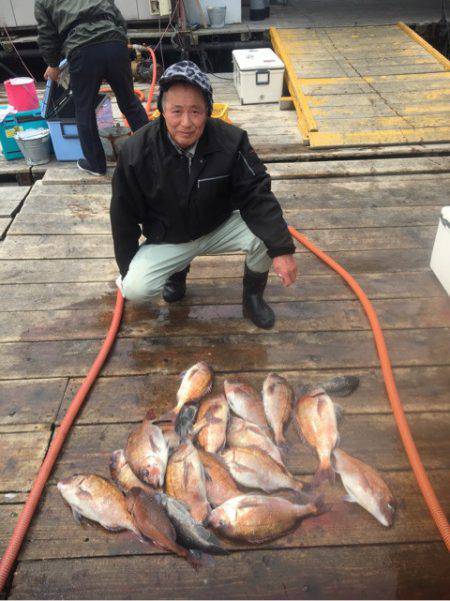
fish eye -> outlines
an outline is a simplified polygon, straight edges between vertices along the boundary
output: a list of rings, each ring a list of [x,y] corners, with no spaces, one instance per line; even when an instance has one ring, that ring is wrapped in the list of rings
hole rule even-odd
[[[392,513],[395,509],[395,506],[391,503],[389,503],[388,502],[387,507]]]

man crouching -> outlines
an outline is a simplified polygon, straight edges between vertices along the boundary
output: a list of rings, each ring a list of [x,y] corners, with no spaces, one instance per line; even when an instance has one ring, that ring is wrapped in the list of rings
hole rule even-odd
[[[267,329],[273,327],[275,320],[273,311],[263,298],[271,263],[285,286],[292,284],[298,275],[294,255],[295,249],[279,204],[271,190],[271,180],[263,164],[251,146],[244,130],[211,117],[213,103],[212,88],[207,76],[191,61],[183,61],[170,66],[161,77],[158,104],[161,116],[138,131],[123,144],[113,179],[111,209],[111,220],[115,254],[121,277],[118,282],[126,299],[136,302],[147,302],[162,291],[166,302],[179,301],[186,293],[186,278],[191,261],[197,256],[244,251],[246,255],[243,283],[243,314],[259,327]],[[139,247],[141,233],[147,241]]]

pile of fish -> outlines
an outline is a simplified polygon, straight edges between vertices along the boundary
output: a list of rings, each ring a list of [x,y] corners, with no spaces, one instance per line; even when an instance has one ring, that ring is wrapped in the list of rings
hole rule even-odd
[[[273,540],[292,530],[304,519],[326,511],[322,495],[312,494],[327,480],[333,483],[337,472],[348,494],[344,499],[359,504],[385,526],[392,525],[395,509],[394,497],[377,471],[339,448],[338,417],[340,411],[330,398],[330,394],[344,396],[354,391],[360,382],[357,377],[338,377],[320,386],[305,386],[297,402],[289,382],[278,374],[270,373],[264,381],[261,395],[251,386],[241,381],[225,380],[223,390],[213,395],[213,371],[204,361],[191,367],[183,376],[174,409],[155,420],[150,412],[129,435],[124,448],[113,452],[110,464],[111,482],[95,474],[78,474],[60,481],[57,488],[72,509],[75,519],[83,518],[96,522],[110,531],[130,530],[143,542],[150,542],[187,560],[195,567],[202,565],[202,553],[227,554],[222,538],[256,544]],[[301,440],[316,452],[320,464],[312,481],[307,484],[290,474],[284,465],[288,447],[284,433],[292,418]]]

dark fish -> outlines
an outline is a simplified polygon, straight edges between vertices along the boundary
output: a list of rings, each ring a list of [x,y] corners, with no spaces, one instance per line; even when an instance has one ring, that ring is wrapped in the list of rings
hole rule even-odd
[[[181,440],[188,436],[191,430],[197,415],[198,409],[198,405],[188,404],[190,405],[185,404],[177,415],[175,419],[175,423],[174,428]]]
[[[358,388],[360,381],[359,376],[338,376],[320,385],[327,394],[335,396],[342,397],[347,396],[351,394]]]
[[[176,543],[176,531],[162,505],[156,502],[153,495],[148,495],[142,489],[134,488],[127,495],[127,507],[137,526],[142,535],[153,542],[157,546],[162,549],[169,551],[187,560],[195,569],[199,565],[197,559],[186,549]]]
[[[208,530],[201,524],[193,519],[185,505],[163,493],[157,493],[154,499],[165,508],[177,532],[178,540],[184,547],[191,549],[197,549],[213,555],[226,555],[229,553],[226,549],[222,547],[220,542],[214,534]]]

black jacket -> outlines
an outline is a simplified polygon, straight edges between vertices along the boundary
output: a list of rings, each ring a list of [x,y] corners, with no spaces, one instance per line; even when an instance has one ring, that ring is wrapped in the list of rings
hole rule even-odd
[[[131,261],[138,249],[141,232],[149,243],[182,243],[196,239],[214,230],[229,218],[233,210],[239,210],[250,230],[265,243],[271,257],[294,253],[295,249],[279,204],[271,190],[271,180],[263,164],[251,146],[245,131],[220,120],[209,118],[197,146],[189,174],[187,158],[179,154],[168,138],[164,119],[160,118],[141,128],[123,144],[113,177],[110,215],[116,260],[123,277],[127,272]]]

